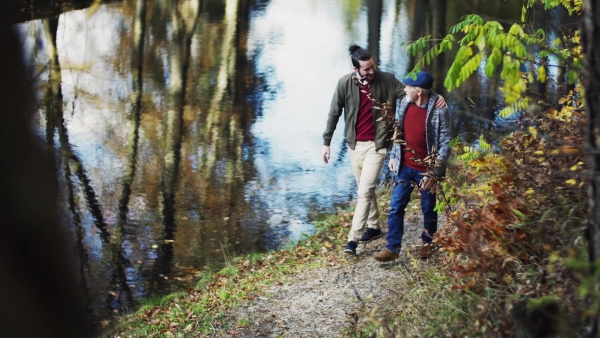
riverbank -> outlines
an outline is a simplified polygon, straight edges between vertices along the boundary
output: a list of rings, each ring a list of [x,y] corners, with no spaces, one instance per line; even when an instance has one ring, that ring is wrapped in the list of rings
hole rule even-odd
[[[515,132],[500,142],[503,154],[479,154],[469,148],[450,165],[447,181],[438,186],[440,222],[435,238],[440,250],[426,261],[414,258],[422,221],[417,195],[408,207],[403,251],[396,262],[384,264],[377,262],[371,257],[384,248],[385,238],[359,247],[359,258],[349,257],[342,252],[352,217],[352,212],[340,212],[316,224],[316,233],[289,249],[229,259],[226,267],[215,273],[207,273],[185,291],[173,294],[144,305],[136,312],[120,318],[107,330],[106,337],[359,337],[386,336],[409,337],[470,336],[539,336],[544,332],[558,336],[584,336],[586,313],[600,302],[600,295],[590,287],[595,281],[586,253],[587,245],[584,238],[588,212],[587,195],[584,189],[585,165],[581,150],[563,143],[579,144],[581,137],[549,114],[538,118],[542,127],[534,132]],[[378,194],[382,225],[386,224],[390,188]],[[537,137],[543,131],[549,138]],[[582,301],[587,297],[591,305]]]
[[[352,213],[348,212],[333,215],[318,224],[317,233],[290,249],[235,258],[227,267],[216,273],[205,275],[185,292],[172,294],[152,304],[144,305],[136,312],[118,319],[104,336],[109,337],[199,337],[336,337],[352,335],[381,326],[383,318],[399,311],[394,310],[417,283],[430,283],[422,276],[435,274],[435,265],[441,255],[434,255],[428,262],[415,258],[420,240],[420,225],[422,221],[419,208],[413,202],[407,213],[406,243],[399,260],[391,263],[380,263],[371,258],[385,247],[385,237],[359,246],[357,258],[342,253]],[[422,304],[412,303],[404,307],[418,312],[430,306],[426,302],[437,302],[436,297],[429,297],[425,291]],[[378,197],[382,212],[382,225],[386,216],[385,212],[389,201],[389,194],[383,192]],[[426,321],[410,329],[416,334],[430,326]]]

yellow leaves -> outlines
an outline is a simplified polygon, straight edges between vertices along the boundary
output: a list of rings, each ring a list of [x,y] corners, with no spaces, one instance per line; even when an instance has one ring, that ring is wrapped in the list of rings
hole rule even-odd
[[[484,51],[486,47],[486,39],[484,35],[480,35],[476,40],[475,43],[480,51]]]
[[[536,131],[535,127],[531,126],[528,127],[529,131],[534,138],[537,138],[537,129]]]
[[[553,40],[552,45],[556,47],[560,45],[561,43],[561,38],[555,38],[557,39]]]
[[[573,179],[568,179],[570,180],[566,180],[565,183],[571,185],[575,185],[577,182]]]
[[[527,80],[523,78],[518,77],[518,69],[516,69],[511,71],[507,71],[506,76],[505,84],[503,88],[505,98],[507,104],[512,104],[518,102],[521,97],[521,94],[526,91],[527,84]],[[515,81],[515,74],[517,74],[517,78]]]
[[[543,65],[539,67],[537,71],[538,71],[538,79],[541,83],[545,83],[545,82],[547,78],[547,74],[546,69]]]
[[[531,188],[529,188],[529,189],[525,191],[525,194],[530,195],[528,194],[533,194],[534,192],[535,191]]]
[[[534,76],[532,72],[528,72],[527,75],[527,80],[529,83],[533,83],[535,80]]]
[[[491,145],[483,138],[483,135],[481,135],[479,139],[479,144],[481,148],[485,150],[489,150],[491,149]]]
[[[532,101],[528,98],[524,98],[518,100],[512,104],[508,105],[504,108],[498,113],[500,117],[505,118],[509,117],[519,111],[520,111],[524,110],[528,108],[531,102]],[[518,95],[520,98],[520,93]]]
[[[562,105],[568,102],[569,100],[570,102],[570,97],[561,97],[558,102],[561,106]]]

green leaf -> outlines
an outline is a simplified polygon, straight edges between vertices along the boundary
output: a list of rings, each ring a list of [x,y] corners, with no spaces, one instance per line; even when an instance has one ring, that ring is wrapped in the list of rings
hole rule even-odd
[[[538,79],[541,83],[545,83],[546,79],[547,79],[547,75],[546,68],[542,65],[538,68],[537,73],[538,71]]]
[[[577,71],[574,69],[570,69],[566,74],[568,84],[574,84],[580,81],[578,71]]]
[[[446,204],[444,201],[438,201],[434,209],[435,212],[443,212],[443,210]]]
[[[448,147],[452,148],[454,145],[460,142],[460,136],[457,136],[451,140],[448,145]]]
[[[514,214],[518,217],[523,220],[527,220],[528,219],[526,215],[525,215],[521,212],[518,210],[514,208],[510,207],[510,208]]]
[[[557,39],[553,40],[552,45],[555,46],[555,47],[560,45],[561,43],[561,39],[559,38],[555,38]]]
[[[513,35],[515,36],[519,36],[519,37],[524,35],[524,32],[522,26],[518,23],[516,23],[512,25],[508,33]]]
[[[523,98],[512,104],[507,106],[500,111],[499,114],[500,117],[505,118],[509,117],[518,111],[524,110],[528,108],[531,102],[531,99],[527,98]]]
[[[484,35],[478,35],[480,36],[476,39],[475,43],[480,51],[481,51],[485,50],[486,46],[486,39]]]
[[[490,150],[491,148],[491,144],[486,141],[483,136],[484,135],[480,135],[479,142],[480,147],[485,150]]]

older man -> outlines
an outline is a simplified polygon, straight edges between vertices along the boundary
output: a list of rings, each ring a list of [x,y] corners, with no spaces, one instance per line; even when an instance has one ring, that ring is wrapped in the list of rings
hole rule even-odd
[[[379,213],[376,201],[375,192],[378,176],[391,144],[391,130],[385,127],[386,121],[375,121],[381,116],[375,116],[372,103],[374,99],[381,103],[390,103],[392,111],[396,111],[396,100],[404,95],[403,84],[390,73],[378,71],[369,51],[357,45],[352,45],[349,50],[354,71],[340,78],[332,99],[325,131],[323,135],[324,143],[322,154],[324,162],[328,163],[330,156],[330,143],[338,121],[343,111],[345,120],[345,136],[348,143],[351,164],[358,187],[358,197],[351,228],[344,252],[355,256],[358,241],[368,242],[381,236],[381,231],[378,223]],[[442,97],[436,104],[445,106],[445,102]]]
[[[421,207],[424,218],[424,228],[421,236],[423,244],[417,255],[422,258],[427,258],[433,249],[432,239],[437,229],[437,214],[434,210],[436,203],[436,197],[434,192],[429,190],[434,186],[436,179],[445,175],[446,166],[450,151],[449,143],[451,135],[451,127],[449,113],[447,107],[433,107],[439,95],[432,91],[433,77],[425,71],[420,71],[415,78],[405,77],[403,81],[406,95],[400,105],[396,118],[400,129],[400,138],[407,144],[395,143],[390,155],[389,168],[394,172],[396,184],[392,191],[388,221],[388,230],[386,247],[375,259],[383,262],[392,261],[398,258],[404,231],[404,220],[405,208],[409,202],[414,185],[421,190]],[[423,176],[427,169],[423,160],[434,152],[438,153],[439,165],[432,170],[436,177]]]

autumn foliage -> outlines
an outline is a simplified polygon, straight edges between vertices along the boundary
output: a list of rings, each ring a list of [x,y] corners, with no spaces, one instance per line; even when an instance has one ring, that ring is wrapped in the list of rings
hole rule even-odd
[[[442,194],[444,199],[456,201],[447,206],[447,225],[437,235],[435,241],[447,254],[442,263],[456,281],[455,289],[478,294],[497,295],[480,302],[488,302],[478,314],[482,323],[492,323],[491,318],[502,319],[496,327],[499,333],[509,334],[513,329],[513,321],[510,312],[517,300],[552,295],[564,301],[565,309],[575,309],[575,303],[580,302],[577,293],[577,280],[573,278],[573,272],[565,267],[567,262],[585,250],[583,240],[587,214],[587,198],[584,157],[582,149],[582,128],[585,122],[580,101],[571,93],[561,100],[562,107],[560,111],[550,108],[535,117],[527,117],[520,120],[521,131],[515,132],[498,143],[499,152],[479,155],[468,161],[458,161],[452,165],[449,181]],[[582,316],[573,316],[574,320],[580,320]]]

